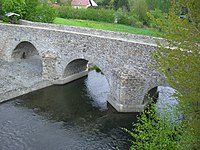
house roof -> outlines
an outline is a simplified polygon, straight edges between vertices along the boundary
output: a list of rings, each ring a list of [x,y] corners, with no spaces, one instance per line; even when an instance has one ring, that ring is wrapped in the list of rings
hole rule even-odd
[[[72,0],[71,3],[72,6],[97,6],[97,4],[92,0]]]

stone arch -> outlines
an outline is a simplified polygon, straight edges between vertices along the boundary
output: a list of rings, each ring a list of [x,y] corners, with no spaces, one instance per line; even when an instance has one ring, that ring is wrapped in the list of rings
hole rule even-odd
[[[150,99],[154,101],[155,102],[156,102],[159,95],[158,88],[158,86],[155,86],[151,88],[147,90],[147,91],[144,97],[144,102],[142,103],[148,103]]]
[[[64,70],[62,74],[62,77],[64,81],[64,84],[67,82],[71,81],[72,78],[72,80],[80,78],[87,75],[89,70],[89,67],[91,64],[94,65],[100,69],[102,74],[103,74],[108,82],[109,86],[110,86],[108,71],[105,74],[105,68],[102,68],[106,66],[103,66],[99,63],[95,61],[92,61],[88,59],[84,58],[79,58],[75,59],[72,59],[67,65]],[[62,83],[63,85],[63,82],[61,82]]]
[[[40,56],[38,51],[33,44],[27,41],[22,41],[24,42],[20,42],[15,48],[12,52],[11,56],[13,60],[28,59],[35,58],[40,59]]]
[[[99,65],[95,63],[85,59],[86,58],[77,58],[79,59],[74,59],[68,63],[64,70],[63,74],[64,82],[59,82],[63,84],[64,84],[80,78],[84,76],[88,75],[88,78],[85,79],[85,84],[87,93],[93,98],[92,105],[96,107],[104,106],[107,105],[109,93],[110,92],[110,87],[107,76],[102,73],[100,73],[92,71],[88,74],[89,71],[88,68],[90,64],[97,66],[101,70],[101,66],[98,66]],[[100,94],[97,92],[101,92],[101,88],[100,89],[99,87],[100,91],[92,91],[89,87],[87,83],[91,83],[91,82],[95,84],[91,84],[94,86],[99,85],[97,86],[101,85],[101,83],[107,82],[105,86],[106,88],[108,85],[108,90],[109,92],[103,92],[107,94],[107,99],[106,99],[99,101],[98,100],[98,96],[96,95],[101,95],[101,93]],[[106,109],[103,107],[99,108],[102,109]],[[106,105],[102,105],[103,102]],[[85,73],[86,72],[88,73]]]
[[[72,75],[80,73],[84,71],[87,71],[88,67],[88,60],[84,59],[75,59],[73,60],[67,64],[67,65],[64,71],[63,76],[64,78]]]
[[[25,69],[29,69],[35,72],[36,74],[41,75],[42,75],[43,71],[43,62],[42,57],[41,57],[39,52],[36,48],[31,42],[27,41],[23,41],[19,43],[11,53],[11,60],[18,62],[26,62],[27,65],[25,66],[30,66]]]

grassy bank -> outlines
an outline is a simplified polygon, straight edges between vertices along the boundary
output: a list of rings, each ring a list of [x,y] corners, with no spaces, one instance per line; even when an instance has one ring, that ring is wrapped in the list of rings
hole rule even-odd
[[[158,36],[162,33],[159,33],[158,31],[151,29],[137,28],[129,26],[118,24],[110,23],[100,22],[85,20],[70,19],[56,18],[53,23],[56,24],[60,24],[72,26],[76,26],[83,27],[99,29],[103,30],[107,30],[121,32],[125,32],[133,34],[147,35],[150,36]]]

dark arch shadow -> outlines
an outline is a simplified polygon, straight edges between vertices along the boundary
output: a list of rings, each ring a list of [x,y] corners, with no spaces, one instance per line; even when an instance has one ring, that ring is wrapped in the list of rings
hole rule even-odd
[[[74,60],[69,63],[68,64],[65,69],[64,72],[63,76],[64,78],[75,74],[80,73],[84,71],[87,71],[88,65],[88,61],[84,59],[76,59]]]
[[[13,51],[12,54],[12,58],[15,60],[25,59],[36,58],[40,59],[40,56],[37,50],[33,44],[29,42],[25,41],[24,41],[20,43],[19,43]]]
[[[23,68],[23,69],[28,71],[25,72],[28,72],[36,74],[40,76],[42,76],[43,68],[42,62],[42,58],[40,56],[38,51],[35,46],[31,43],[27,41],[22,41],[24,42],[21,42],[16,46],[11,55],[11,57],[14,62],[14,63],[19,65],[19,67]]]
[[[158,87],[158,86],[151,88],[144,97],[144,103],[148,101],[150,101],[154,103],[156,103],[159,96]]]

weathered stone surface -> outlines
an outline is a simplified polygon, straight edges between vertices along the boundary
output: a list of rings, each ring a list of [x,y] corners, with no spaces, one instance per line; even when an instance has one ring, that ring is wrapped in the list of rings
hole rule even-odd
[[[42,62],[42,78],[54,83],[61,84],[68,81],[76,76],[78,78],[87,73],[87,62],[95,64],[100,68],[108,80],[111,89],[111,93],[108,101],[119,111],[124,112],[133,111],[142,111],[146,103],[143,102],[144,97],[149,90],[157,86],[162,84],[162,78],[151,65],[155,63],[150,56],[151,54],[156,48],[155,40],[162,40],[152,37],[128,34],[126,33],[118,33],[114,32],[83,28],[62,26],[63,25],[54,25],[39,23],[35,23],[23,21],[23,25],[14,25],[0,24],[0,57],[5,61],[13,62],[13,56],[21,57],[14,50],[18,47],[20,43],[26,44],[30,43],[34,46],[38,53],[38,58],[40,58]]]

